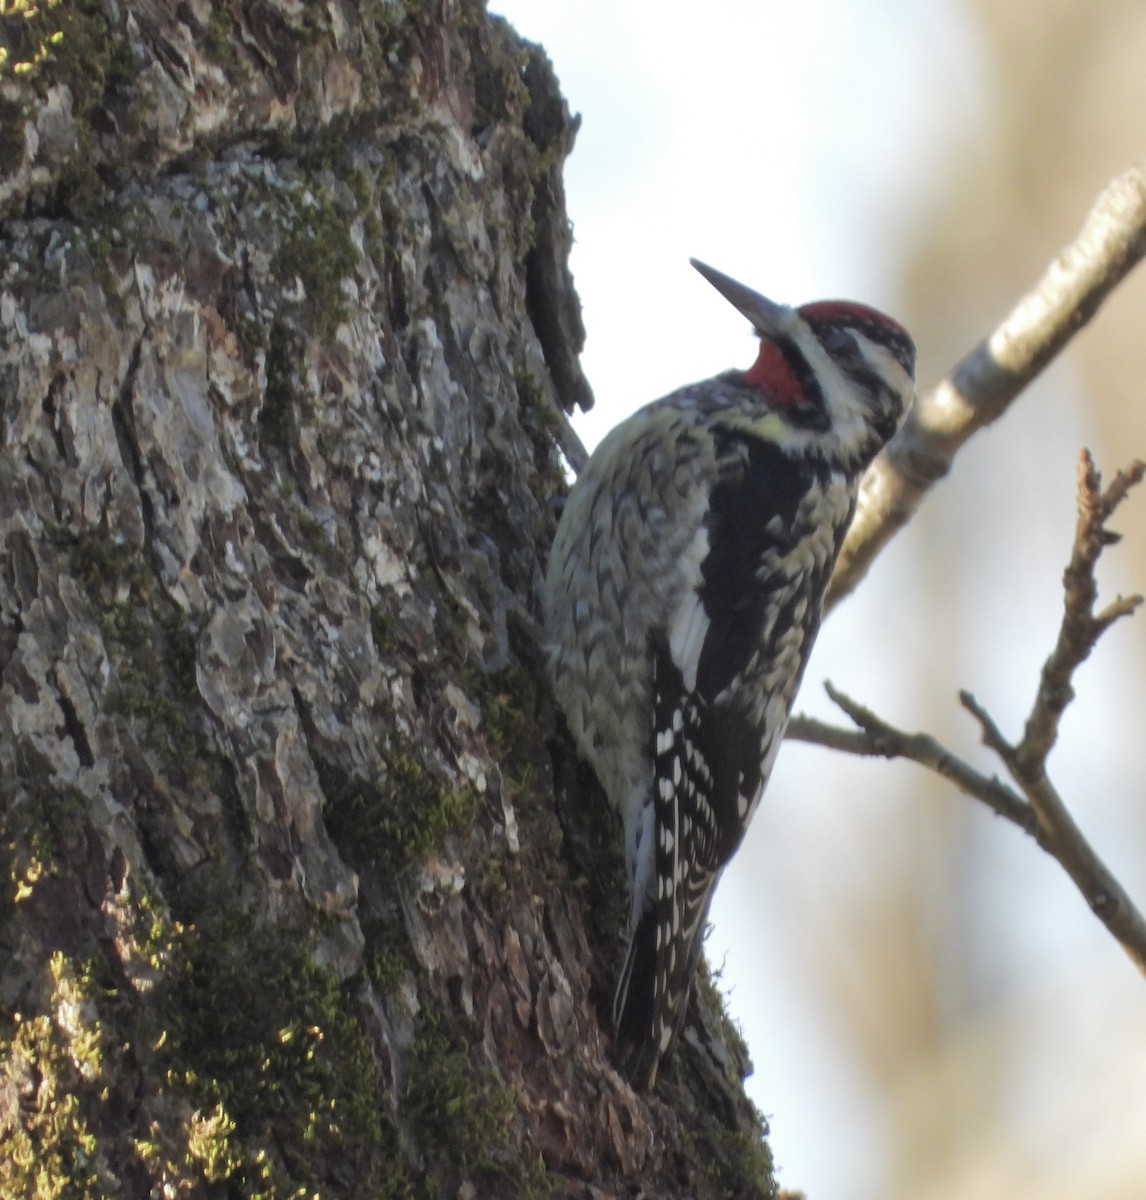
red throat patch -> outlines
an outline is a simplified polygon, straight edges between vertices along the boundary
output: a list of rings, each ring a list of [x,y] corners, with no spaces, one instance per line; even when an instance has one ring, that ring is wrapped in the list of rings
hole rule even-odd
[[[788,361],[776,343],[766,338],[761,340],[757,360],[745,375],[745,381],[757,388],[772,405],[784,408],[794,408],[802,404],[804,399],[802,389]]]

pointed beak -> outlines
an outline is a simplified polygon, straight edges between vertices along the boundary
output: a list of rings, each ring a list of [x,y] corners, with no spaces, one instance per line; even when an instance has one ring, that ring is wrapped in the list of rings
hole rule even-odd
[[[693,258],[690,264],[752,323],[759,336],[771,336],[782,335],[790,331],[793,319],[798,319],[793,309],[770,300],[703,262]]]

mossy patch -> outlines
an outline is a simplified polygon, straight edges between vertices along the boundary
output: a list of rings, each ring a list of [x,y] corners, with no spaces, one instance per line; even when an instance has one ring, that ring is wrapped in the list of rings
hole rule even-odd
[[[491,674],[472,670],[466,677],[466,687],[479,697],[483,729],[492,755],[501,767],[504,781],[515,800],[538,788],[544,769],[544,739],[539,736],[536,714],[538,701],[536,676],[518,663]]]
[[[332,972],[312,962],[308,937],[283,928],[257,925],[233,905],[221,904],[206,912],[197,924],[175,930],[168,968],[154,998],[154,1008],[163,1015],[163,1030],[158,1048],[169,1083],[193,1094],[200,1121],[188,1143],[188,1152],[208,1179],[226,1179],[239,1195],[269,1199],[304,1194],[407,1196],[409,1181],[398,1153],[397,1134],[386,1115],[379,1069],[354,1012],[354,983],[341,984]]]
[[[259,437],[265,444],[283,451],[288,450],[300,422],[311,414],[313,405],[305,385],[304,343],[300,333],[285,321],[276,321],[270,328],[265,361],[266,387],[258,418]]]
[[[305,292],[303,307],[321,341],[331,341],[340,326],[350,315],[349,303],[340,283],[358,267],[359,254],[350,236],[348,219],[325,193],[315,197],[306,193],[293,205],[284,239],[274,263],[274,269],[286,286],[296,279],[301,283]]]
[[[10,50],[10,63],[28,65],[22,70],[12,66],[14,73],[23,74],[41,88],[63,83],[70,87],[74,115],[83,120],[108,91],[131,86],[137,78],[137,71],[123,19],[109,16],[110,9],[98,0],[17,0],[16,5],[6,5],[0,20],[3,39]]]
[[[746,1097],[740,1097],[733,1114],[725,1106],[696,1108],[691,1092],[678,1100],[682,1110],[695,1109],[688,1119],[680,1121],[681,1142],[690,1163],[701,1166],[704,1180],[697,1179],[697,1197],[742,1197],[746,1200],[771,1200],[777,1189],[771,1153],[767,1141],[768,1126],[764,1117]],[[704,1027],[717,1030],[731,1057],[727,1080],[731,1096],[741,1085],[741,1075],[751,1069],[746,1045],[738,1028],[728,1017],[718,978],[703,959],[693,981],[693,1004],[697,1005]],[[679,1080],[685,1069],[679,1058],[687,1051],[680,1051],[667,1067],[670,1075],[679,1073],[672,1087],[688,1088]]]
[[[406,1085],[400,1104],[404,1116],[413,1122],[427,1167],[427,1177],[422,1183],[426,1197],[457,1194],[467,1180],[480,1194],[525,1200],[543,1200],[554,1192],[541,1158],[515,1143],[510,1131],[516,1098],[489,1067],[481,1066],[462,1038],[441,1019],[425,1019],[415,1041]]]
[[[525,840],[544,857],[551,857],[560,834],[553,805],[552,777],[548,746],[549,735],[542,722],[538,674],[519,661],[503,669],[489,674],[479,669],[472,670],[465,675],[465,691],[477,698],[482,716],[481,725],[491,756],[498,766],[503,787],[519,821],[529,829]]]
[[[248,73],[242,64],[237,47],[241,44],[242,33],[228,5],[211,4],[207,22],[200,35],[200,42],[207,58],[222,70],[232,83],[242,82],[244,76]]]
[[[349,574],[353,559],[352,551],[345,544],[350,534],[338,536],[344,532],[336,526],[336,541],[331,541],[322,523],[308,511],[300,507],[295,512],[303,549],[322,563],[327,573],[336,576]]]
[[[114,1191],[116,1182],[101,1155],[99,1141],[88,1114],[102,1087],[102,1032],[85,1018],[83,982],[76,979],[62,953],[51,959],[52,1012],[31,1016],[15,1012],[0,1024],[0,1090],[14,1105],[0,1122],[0,1199],[5,1200],[100,1200]]]
[[[26,146],[24,128],[24,111],[20,104],[0,96],[0,176],[5,176],[19,168],[23,160]]]
[[[286,931],[254,927],[248,919],[225,907],[197,926],[177,930],[166,976],[155,992],[153,1006],[164,1026],[156,1047],[170,1088],[188,1093],[195,1105],[182,1163],[176,1164],[185,1178],[226,1185],[227,1193],[261,1200],[368,1195],[377,1200],[435,1200],[471,1180],[479,1195],[538,1200],[552,1192],[541,1158],[522,1151],[513,1132],[514,1097],[458,1029],[439,1016],[424,1017],[409,1053],[396,1109],[391,1107],[375,1060],[353,1010],[355,983],[343,984],[310,960],[305,939]],[[158,1131],[144,1150],[160,1154]]]
[[[59,45],[63,38],[63,21],[66,14],[59,12],[60,0],[10,0],[0,8],[0,76],[32,77],[42,67],[54,47]]]
[[[22,742],[17,746],[16,771],[20,786],[18,803],[16,791],[0,790],[0,851],[3,855],[7,876],[3,898],[4,907],[10,908],[27,900],[40,882],[71,870],[68,857],[83,841],[86,828],[87,799],[73,787],[57,779],[50,764],[30,742]]]
[[[735,1197],[739,1200],[772,1200],[777,1191],[771,1154],[766,1141],[767,1125],[763,1117],[756,1111],[756,1128],[733,1128],[723,1122],[719,1114],[711,1111],[700,1114],[696,1122],[682,1122],[680,1126],[681,1142],[689,1161],[700,1166],[703,1172],[703,1181],[697,1179],[695,1193],[698,1197]]]
[[[218,893],[197,920],[184,924],[165,918],[157,907],[132,898],[134,958],[149,965],[132,986],[117,961],[92,943],[90,960],[70,960],[57,952],[50,961],[51,995],[44,1013],[12,1014],[0,1022],[0,1091],[17,1101],[0,1122],[0,1200],[91,1198],[133,1193],[143,1171],[158,1192],[267,1200],[368,1195],[379,1200],[428,1200],[402,1153],[396,1121],[370,1044],[357,1018],[356,980],[344,983],[313,961],[311,937],[305,932],[258,924],[224,895]],[[136,1063],[153,1082],[147,1103],[140,1110],[132,1079]]]
[[[330,835],[358,867],[370,866],[386,878],[416,866],[433,850],[441,847],[446,838],[473,820],[480,799],[470,787],[459,789],[447,785],[431,767],[427,766],[415,747],[396,737],[384,755],[385,768],[374,781],[358,781],[340,776],[330,765],[318,768],[326,800],[325,817]]]
[[[109,194],[100,173],[108,168],[108,160],[98,152],[91,116],[100,105],[114,110],[116,130],[129,137],[142,125],[138,74],[122,11],[99,0],[13,0],[0,10],[0,79],[9,76],[28,85],[13,102],[20,112],[8,111],[3,118],[6,129],[14,132],[52,86],[64,85],[68,88],[77,141],[75,147],[47,187],[46,204],[48,212],[89,215]],[[16,166],[15,150],[24,151],[7,133],[5,157]],[[150,147],[139,145],[133,147],[133,170]]]
[[[101,529],[79,532],[57,531],[53,540],[70,556],[73,576],[87,596],[115,671],[106,707],[136,722],[145,745],[157,755],[169,779],[179,786],[207,785],[213,782],[212,759],[195,718],[198,707],[195,637],[185,613],[163,593],[139,546],[117,540]]]
[[[529,57],[529,51],[503,19],[488,19],[484,4],[461,5],[458,17],[459,29],[470,39],[482,38],[484,42],[480,52],[474,54],[474,113],[471,129],[475,135],[499,122],[519,123],[531,100],[523,76]]]
[[[395,904],[394,910],[379,918],[361,920],[365,943],[364,959],[366,973],[379,997],[393,1001],[403,985],[415,980],[418,970],[417,960],[403,926]]]

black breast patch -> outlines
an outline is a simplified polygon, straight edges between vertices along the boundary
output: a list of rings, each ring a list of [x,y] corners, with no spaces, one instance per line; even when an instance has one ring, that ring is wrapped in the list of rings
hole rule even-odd
[[[784,453],[776,444],[734,431],[718,432],[718,450],[722,459],[731,460],[727,475],[713,490],[708,518],[709,552],[702,566],[701,598],[711,623],[699,661],[696,689],[712,701],[740,671],[758,646],[769,596],[768,582],[756,578],[763,555],[772,548],[782,552],[796,540],[796,515],[801,501],[822,467]]]

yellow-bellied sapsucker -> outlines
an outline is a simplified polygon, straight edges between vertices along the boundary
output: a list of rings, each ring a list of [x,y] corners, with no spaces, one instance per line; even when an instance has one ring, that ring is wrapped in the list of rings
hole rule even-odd
[[[713,887],[742,838],[767,783],[820,620],[824,594],[855,507],[859,476],[898,427],[913,394],[914,344],[904,328],[883,314],[858,303],[828,301],[792,308],[776,304],[702,263],[693,264],[752,323],[761,342],[755,364],[676,391],[636,412],[605,437],[574,484],[556,533],[545,584],[546,641],[554,693],[578,746],[622,817],[631,902],[630,945],[614,999],[619,1057],[638,1085],[651,1085],[682,1024]]]

